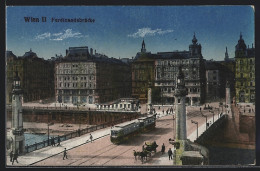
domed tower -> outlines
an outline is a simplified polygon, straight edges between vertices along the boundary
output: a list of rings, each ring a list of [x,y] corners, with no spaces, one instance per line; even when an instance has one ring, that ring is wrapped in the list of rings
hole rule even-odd
[[[201,49],[201,45],[197,43],[197,39],[195,35],[195,32],[192,40],[192,43],[189,47],[190,57],[195,57],[195,58],[199,57],[202,58]]]
[[[176,111],[175,110],[176,120],[176,125],[175,123],[176,129],[176,133],[175,138],[178,140],[185,140],[187,139],[186,126],[186,112],[185,99],[187,94],[188,94],[186,89],[184,79],[184,75],[182,71],[182,67],[180,65],[177,78],[176,87],[174,92]]]
[[[18,73],[16,70],[16,75],[14,78],[13,82],[12,101],[12,116],[11,127],[11,131],[10,135],[12,140],[12,146],[11,148],[14,153],[19,154],[23,153],[25,150],[25,141],[23,125],[22,110],[22,99],[23,99],[22,95],[22,91],[20,83],[20,79],[18,75]]]
[[[244,57],[246,54],[246,50],[247,48],[245,43],[242,37],[242,33],[240,33],[240,39],[238,41],[237,45],[235,47],[236,51],[235,49],[235,57]]]

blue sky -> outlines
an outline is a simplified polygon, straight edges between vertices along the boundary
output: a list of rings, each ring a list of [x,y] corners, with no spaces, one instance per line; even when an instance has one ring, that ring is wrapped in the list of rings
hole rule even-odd
[[[31,48],[40,57],[48,59],[56,54],[60,54],[65,55],[65,51],[70,47],[81,46],[87,46],[90,48],[96,49],[98,53],[103,53],[110,57],[123,58],[130,58],[140,51],[143,37],[146,43],[146,49],[152,53],[179,50],[188,50],[195,31],[199,43],[202,45],[202,54],[205,59],[223,60],[226,46],[228,47],[229,56],[234,58],[234,51],[241,31],[246,44],[251,46],[254,41],[254,9],[250,6],[41,6],[27,6],[9,6],[6,11],[7,15],[6,36],[6,49],[12,51],[16,56],[21,56]],[[90,18],[95,19],[95,23],[63,23],[51,22],[51,18]],[[36,17],[40,18],[44,16],[47,17],[47,22],[25,22],[24,17]]]

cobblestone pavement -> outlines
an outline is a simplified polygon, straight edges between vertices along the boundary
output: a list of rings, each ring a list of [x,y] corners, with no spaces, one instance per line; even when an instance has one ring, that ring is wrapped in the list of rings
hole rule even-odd
[[[18,164],[15,163],[14,166],[27,166],[32,164],[34,166],[139,166],[162,166],[173,165],[173,160],[169,161],[167,154],[161,154],[161,145],[164,143],[166,147],[166,153],[169,148],[173,148],[173,145],[169,144],[168,139],[173,138],[175,133],[173,128],[174,124],[173,115],[162,115],[162,108],[157,111],[160,118],[157,119],[156,128],[152,131],[140,134],[123,144],[119,145],[115,145],[110,142],[109,132],[109,128],[93,132],[92,134],[95,140],[93,143],[85,143],[89,135],[86,135],[62,142],[60,147],[49,147],[29,153],[24,156],[20,156],[18,159],[20,163]],[[191,119],[199,122],[199,134],[202,133],[205,127],[205,119],[201,115],[201,111],[204,115],[208,115],[208,122],[212,118],[212,114],[205,110],[200,111],[200,106],[194,106],[190,107],[187,107],[187,131],[188,139],[193,141],[196,137],[196,130],[197,128],[195,124],[191,124]],[[135,160],[133,154],[133,150],[140,151],[142,150],[142,145],[148,141],[156,141],[158,145],[157,152],[152,154],[143,164],[140,159]],[[63,160],[63,155],[62,150],[66,147],[68,151],[68,159]],[[102,138],[95,139],[98,135],[98,134],[104,136]],[[7,165],[11,165],[7,159]]]

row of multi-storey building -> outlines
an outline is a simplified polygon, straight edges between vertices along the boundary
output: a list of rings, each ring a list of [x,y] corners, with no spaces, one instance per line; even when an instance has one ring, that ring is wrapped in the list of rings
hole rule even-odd
[[[6,102],[9,103],[10,99],[12,81],[15,71],[17,71],[21,80],[21,85],[24,92],[24,102],[33,101],[51,97],[55,97],[56,101],[60,103],[85,104],[100,104],[113,101],[122,98],[126,98],[133,97],[140,100],[141,103],[147,103],[147,93],[148,87],[152,87],[152,97],[153,103],[174,103],[173,95],[176,83],[176,76],[180,65],[185,76],[185,83],[188,93],[186,100],[190,105],[202,103],[206,101],[214,101],[225,96],[225,87],[227,82],[229,82],[232,94],[235,98],[236,102],[255,102],[255,49],[247,47],[241,35],[235,50],[235,58],[229,58],[226,47],[225,57],[223,61],[204,60],[202,53],[202,47],[194,34],[192,41],[187,51],[176,51],[152,53],[147,51],[143,39],[141,51],[137,53],[134,59],[118,59],[94,52],[86,46],[82,47],[71,47],[67,49],[64,57],[60,56],[52,57],[50,61],[38,57],[33,51],[26,52],[23,56],[17,57],[10,51],[6,52],[7,60],[7,69]]]
[[[21,86],[23,90],[23,101],[26,102],[49,98],[54,96],[54,61],[48,60],[44,60],[43,58],[39,58],[36,53],[31,50],[27,52],[22,56],[18,56],[14,55],[11,51],[6,51],[6,64],[7,62],[6,69],[6,102],[7,104],[11,103],[12,93],[12,85],[15,75],[16,70],[21,80]]]

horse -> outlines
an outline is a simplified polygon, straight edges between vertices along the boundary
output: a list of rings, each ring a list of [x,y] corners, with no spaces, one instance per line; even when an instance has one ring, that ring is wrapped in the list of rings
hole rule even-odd
[[[137,151],[133,150],[134,152],[134,156],[136,161],[138,159],[135,157],[140,156],[140,152],[135,152]]]
[[[147,154],[149,154],[145,151],[141,151],[143,152],[139,152],[141,153],[139,154],[141,158],[142,163],[143,163],[145,158],[147,161]]]

